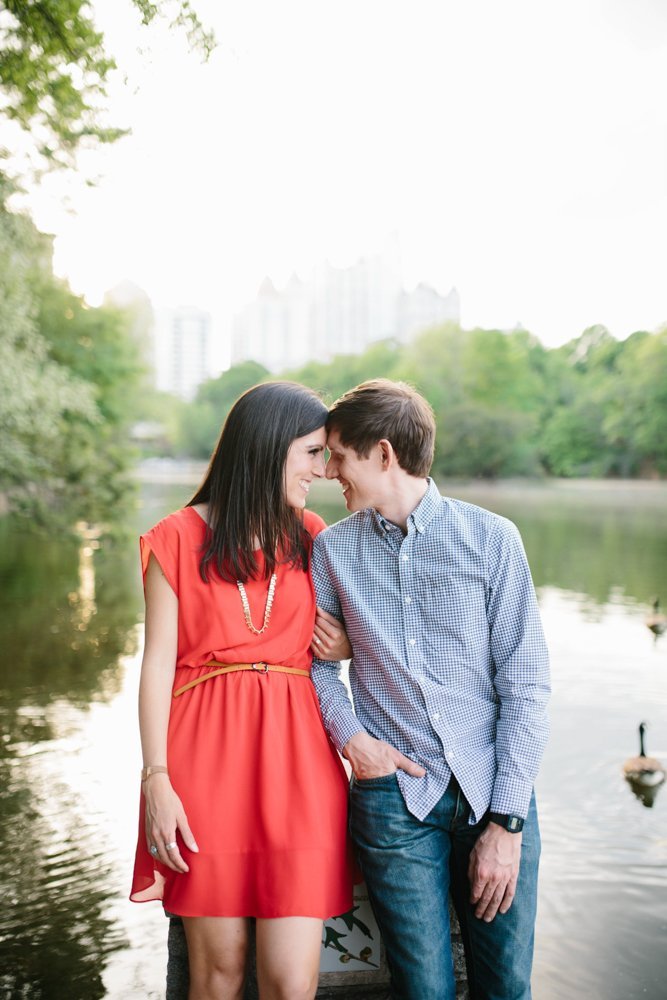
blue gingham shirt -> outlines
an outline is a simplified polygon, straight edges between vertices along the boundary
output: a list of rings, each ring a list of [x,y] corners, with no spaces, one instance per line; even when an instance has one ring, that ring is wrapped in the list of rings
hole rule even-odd
[[[349,677],[356,715],[336,663],[314,659],[312,673],[327,730],[339,751],[360,730],[386,741],[427,769],[422,779],[398,770],[398,782],[409,812],[423,820],[444,793],[453,771],[472,809],[471,823],[479,820],[487,809],[525,817],[548,733],[546,707],[549,691],[548,659],[534,589],[519,532],[509,520],[471,504],[442,496],[430,478],[425,496],[408,519],[406,535],[372,508],[360,511],[320,533],[313,544],[312,569],[319,605],[344,622],[353,650]]]

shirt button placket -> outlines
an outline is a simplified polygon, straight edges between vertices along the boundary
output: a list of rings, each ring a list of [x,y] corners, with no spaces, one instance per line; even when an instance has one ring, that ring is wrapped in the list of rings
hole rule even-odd
[[[412,597],[404,591],[411,589],[411,582],[409,566],[410,558],[407,548],[411,543],[410,534],[404,538],[401,546],[399,568],[399,577],[404,613],[404,632],[406,639],[408,650],[416,646],[416,639],[413,637],[408,637],[411,630],[411,619],[408,613],[408,609],[412,602]]]

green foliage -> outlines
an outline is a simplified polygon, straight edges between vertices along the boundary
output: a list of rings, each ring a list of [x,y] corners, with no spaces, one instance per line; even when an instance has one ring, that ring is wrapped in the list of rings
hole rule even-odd
[[[548,416],[542,438],[542,456],[547,471],[560,475],[627,476],[665,474],[667,470],[667,334],[664,330],[656,334],[639,332],[620,342],[616,341],[603,326],[590,327],[580,337],[551,353],[566,370],[560,381],[560,394]]]
[[[118,512],[129,492],[129,471],[132,459],[127,433],[141,374],[136,352],[118,311],[89,309],[60,282],[52,277],[50,241],[38,232],[26,216],[9,212],[0,205],[0,490],[4,508],[22,513],[36,524],[70,526],[75,520],[104,521]]]
[[[137,421],[131,429],[132,438],[142,457],[176,457],[183,449],[180,444],[183,439],[183,425],[191,408],[184,400],[169,393],[157,390],[152,385],[144,384],[138,397],[135,401]]]
[[[360,381],[378,376],[410,382],[427,397],[435,412],[437,433],[433,472],[437,477],[488,478],[551,474],[559,476],[625,476],[667,474],[667,329],[656,334],[638,333],[620,343],[603,326],[591,327],[575,340],[558,349],[548,350],[526,331],[464,330],[452,323],[427,331],[406,346],[388,340],[371,345],[362,355],[338,356],[328,363],[314,362],[280,376],[311,386],[330,402]],[[250,371],[245,363],[202,387],[196,401],[183,412],[181,446],[192,457],[209,457],[221,423],[234,399],[251,384],[269,375],[258,366]]]
[[[217,378],[206,382],[201,386],[193,403],[183,410],[179,441],[180,449],[190,456],[197,458],[209,458],[219,436],[221,428],[232,405],[239,395],[254,385],[267,379],[269,374],[266,368],[256,362],[248,361],[233,367]]]
[[[23,512],[35,523],[69,526],[74,520],[101,521],[119,513],[130,491],[129,472],[133,457],[128,438],[129,426],[141,413],[139,398],[142,375],[139,345],[131,334],[138,318],[112,308],[90,309],[52,274],[50,240],[37,231],[27,217],[6,211],[7,200],[16,189],[18,177],[54,167],[72,167],[79,148],[116,140],[123,132],[105,123],[107,86],[116,67],[93,20],[87,0],[0,0],[0,128],[21,132],[28,163],[13,161],[10,168],[0,169],[0,432],[0,509]],[[213,36],[203,28],[189,0],[130,0],[146,25],[160,16],[187,34],[189,43],[207,57],[213,46]],[[7,164],[7,150],[0,149],[0,156]]]
[[[375,377],[400,378],[396,371],[397,361],[401,356],[398,344],[392,340],[383,340],[370,345],[365,352],[359,355],[341,355],[334,358],[330,363],[310,362],[301,368],[279,376],[305,384],[322,394],[323,398],[331,402],[353,386],[361,382]]]
[[[538,472],[532,442],[534,422],[529,415],[476,403],[470,403],[448,409],[444,420],[439,421],[440,431],[437,438],[437,447],[434,471],[438,475],[458,477],[481,477],[491,479],[515,475],[530,475]]]
[[[524,331],[505,332],[477,329],[467,332],[451,323],[443,327],[426,332],[404,351],[405,360],[400,367],[400,376],[414,384],[429,399],[436,415],[437,432],[434,471],[439,476],[481,476],[491,478],[501,476],[534,474],[539,471],[537,435],[543,396],[543,378],[540,369],[542,347]]]
[[[544,430],[542,442],[542,451],[546,467],[553,474],[564,477],[609,475],[613,470],[614,460],[613,451],[608,447],[602,429],[604,415],[601,406],[584,396],[568,406],[561,405],[553,411]]]
[[[22,0],[0,0],[0,121],[11,120],[19,126],[32,151],[33,166],[43,170],[53,167],[72,166],[77,149],[85,145],[113,142],[125,133],[122,129],[101,122],[106,106],[108,81],[117,64],[105,49],[104,36],[96,29],[87,0],[44,0],[29,2]],[[145,25],[159,17],[167,18],[172,26],[184,30],[192,47],[197,48],[207,59],[214,46],[213,35],[204,29],[189,0],[131,0]]]
[[[80,378],[95,385],[97,404],[103,419],[125,429],[136,417],[137,396],[136,388],[143,371],[139,356],[139,345],[128,337],[128,316],[121,310],[113,307],[89,308],[83,299],[73,294],[65,284],[49,278],[38,290],[38,325],[41,333],[48,340],[50,357],[59,364],[72,371]]]
[[[667,327],[656,334],[636,333],[622,344],[623,350],[619,353],[616,368],[617,376],[604,421],[604,431],[616,450],[625,456],[625,467],[622,471],[627,474],[645,474],[653,471],[667,476]]]
[[[32,291],[33,278],[47,252],[45,241],[26,218],[0,210],[0,488],[3,492],[6,506],[26,509],[39,518],[45,509],[56,504],[65,490],[62,462],[66,426],[73,422],[93,427],[98,419],[93,390],[49,358],[48,343],[37,331],[36,308]]]
[[[323,392],[331,400],[364,379],[382,376],[410,382],[426,396],[435,411],[437,432],[434,474],[440,476],[499,478],[518,475],[603,476],[667,475],[667,328],[656,334],[638,333],[619,343],[602,326],[594,326],[560,349],[548,350],[526,331],[464,330],[451,323],[424,333],[407,346],[388,341],[374,344],[362,355],[337,357],[329,364],[313,362],[286,375]]]

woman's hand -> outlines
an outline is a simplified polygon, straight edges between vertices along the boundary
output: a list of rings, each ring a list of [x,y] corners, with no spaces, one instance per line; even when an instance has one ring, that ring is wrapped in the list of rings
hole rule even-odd
[[[144,784],[145,810],[145,824],[148,850],[154,844],[158,850],[156,857],[166,866],[176,872],[187,873],[189,868],[182,857],[176,839],[176,831],[178,830],[185,845],[193,852],[197,852],[198,848],[189,826],[184,809],[170,782],[168,775],[157,773],[149,777]]]
[[[311,649],[314,655],[320,659],[337,661],[352,658],[352,649],[343,625],[334,617],[318,606],[316,616],[313,639]]]

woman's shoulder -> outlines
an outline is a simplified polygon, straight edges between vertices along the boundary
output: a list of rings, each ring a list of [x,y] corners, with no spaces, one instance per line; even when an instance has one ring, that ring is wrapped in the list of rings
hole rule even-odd
[[[194,531],[202,531],[197,522],[203,523],[199,515],[190,506],[169,514],[161,519],[151,529],[140,536],[140,547],[142,570],[145,577],[151,555],[155,557],[172,588],[178,597],[179,579],[184,567],[190,564],[188,559],[183,562],[183,553],[196,552],[200,544]]]
[[[201,530],[200,525],[205,524],[202,518],[193,507],[185,507],[169,514],[164,517],[153,526],[145,535],[171,535],[176,534],[181,535],[196,530]]]

